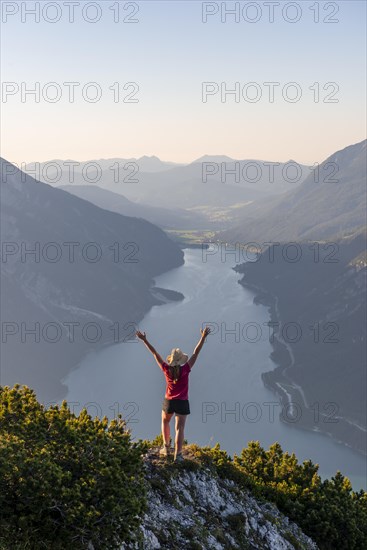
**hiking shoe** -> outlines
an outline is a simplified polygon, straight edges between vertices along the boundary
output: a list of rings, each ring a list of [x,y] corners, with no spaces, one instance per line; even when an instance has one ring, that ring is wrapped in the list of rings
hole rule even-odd
[[[174,461],[176,463],[180,463],[184,461],[184,459],[181,452],[179,453],[175,456]]]
[[[168,445],[163,445],[159,451],[159,455],[162,456],[169,456],[170,452],[170,446]]]

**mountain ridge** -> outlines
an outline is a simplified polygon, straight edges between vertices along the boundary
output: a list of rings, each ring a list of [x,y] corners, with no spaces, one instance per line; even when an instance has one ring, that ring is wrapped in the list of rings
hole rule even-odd
[[[189,229],[193,226],[197,229],[206,229],[209,223],[202,214],[179,208],[175,209],[161,208],[157,206],[150,206],[146,204],[134,202],[128,199],[123,195],[100,187],[96,185],[65,185],[58,188],[90,202],[103,209],[116,212],[125,216],[142,218],[164,229]]]
[[[255,204],[242,211],[247,218],[237,225],[223,232],[219,232],[216,237],[220,240],[231,242],[247,242],[251,241],[264,242],[322,239],[329,238],[339,234],[343,231],[351,230],[367,224],[365,207],[366,201],[366,167],[367,163],[366,150],[367,139],[346,147],[334,153],[322,162],[317,171],[310,174],[297,188],[266,202],[264,206]],[[336,168],[338,173],[331,174]]]
[[[1,290],[3,329],[8,331],[6,341],[2,346],[2,366],[1,379],[9,383],[31,383],[47,401],[64,396],[66,388],[60,380],[88,353],[105,345],[127,340],[133,329],[153,305],[166,303],[151,293],[154,277],[183,263],[183,252],[161,229],[148,221],[104,210],[86,201],[34,179],[20,171],[5,160],[1,158],[1,233],[5,254],[1,267]],[[94,327],[94,333],[89,337],[86,333],[86,327]],[[178,292],[173,298],[183,299]],[[22,367],[27,357],[28,368]],[[51,327],[53,332],[45,333]]]

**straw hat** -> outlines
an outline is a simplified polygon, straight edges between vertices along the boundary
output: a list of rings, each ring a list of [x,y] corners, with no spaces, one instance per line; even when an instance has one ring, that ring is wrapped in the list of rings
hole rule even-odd
[[[182,366],[186,363],[188,359],[188,355],[183,353],[180,348],[173,348],[171,354],[167,356],[166,361],[169,365],[173,366],[177,365]]]

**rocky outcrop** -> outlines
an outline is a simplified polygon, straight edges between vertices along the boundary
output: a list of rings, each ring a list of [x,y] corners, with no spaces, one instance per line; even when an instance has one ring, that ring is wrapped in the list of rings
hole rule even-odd
[[[186,459],[182,464],[174,465],[169,458],[159,458],[158,448],[152,448],[144,458],[148,485],[148,507],[135,541],[123,546],[123,550],[185,550],[206,550],[265,549],[269,550],[318,549],[317,545],[271,503],[258,501],[249,491],[239,487],[232,479],[221,478],[209,467],[194,460],[187,449],[183,451]]]

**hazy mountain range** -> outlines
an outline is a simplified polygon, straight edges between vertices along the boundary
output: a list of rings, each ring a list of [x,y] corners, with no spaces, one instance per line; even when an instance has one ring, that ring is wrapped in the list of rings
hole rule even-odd
[[[217,236],[222,241],[267,242],[318,239],[327,239],[355,229],[366,224],[366,139],[335,153],[329,157],[320,165],[318,172],[312,173],[295,189],[282,196],[255,203],[242,210],[243,219],[239,224]]]
[[[202,217],[218,230],[224,229],[241,218],[241,208],[252,201],[281,194],[297,187],[310,174],[310,168],[292,161],[286,163],[270,162],[252,159],[238,160],[223,156],[211,156],[207,155],[187,165],[174,165],[160,161],[155,157],[143,157],[139,159],[106,159],[90,161],[87,170],[85,161],[71,170],[66,163],[71,161],[57,160],[39,164],[36,171],[40,180],[55,186],[69,186],[96,185],[101,188],[122,195],[133,202],[156,207],[177,210],[185,209],[199,215],[194,224],[202,228]],[[26,170],[34,170],[37,164],[29,163]],[[77,195],[82,192],[78,188]]]
[[[119,213],[128,216],[143,218],[155,224],[164,229],[189,229],[193,228],[200,229],[206,229],[210,227],[210,223],[202,214],[182,209],[172,209],[156,207],[134,202],[129,200],[122,195],[101,188],[96,185],[69,185],[59,187],[68,192],[92,203],[104,209]]]
[[[75,166],[75,172],[82,173],[83,169],[95,162],[102,170],[107,170],[117,163],[122,166],[129,163],[135,163],[139,166],[139,170],[143,172],[162,172],[178,166],[185,166],[182,164],[173,162],[161,161],[157,156],[143,156],[139,158],[125,158],[93,159],[86,161],[78,161],[71,159],[56,159],[39,163],[41,171],[47,168],[47,173],[48,177],[53,178],[57,173],[59,166],[68,170],[66,163],[73,163]],[[35,168],[35,162],[26,164],[26,170],[31,170]]]

